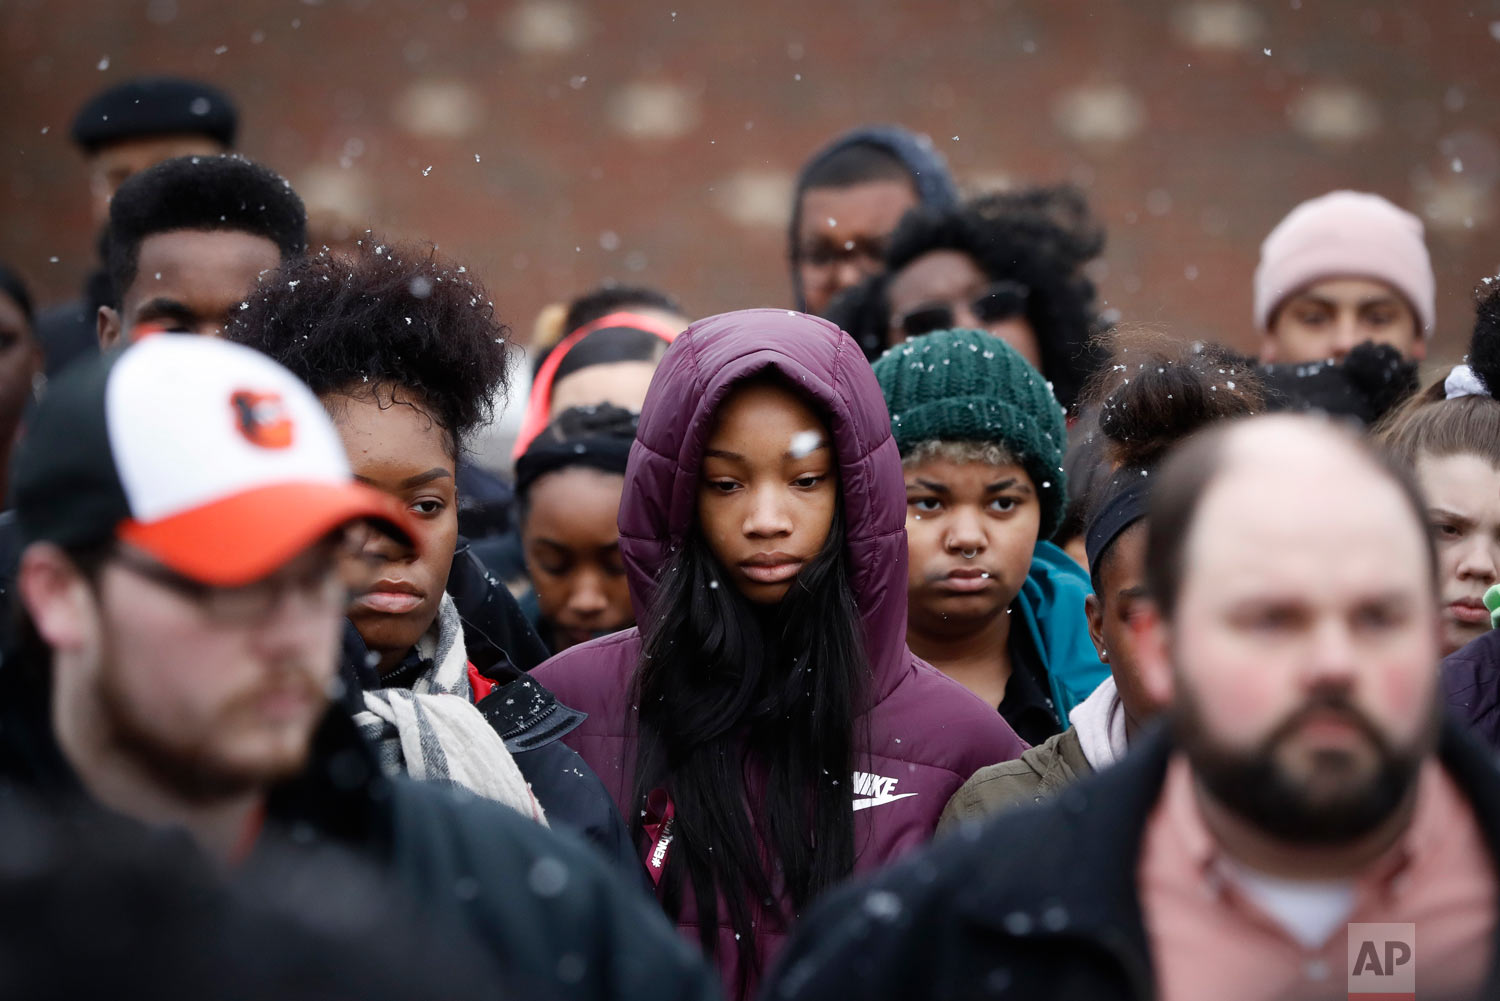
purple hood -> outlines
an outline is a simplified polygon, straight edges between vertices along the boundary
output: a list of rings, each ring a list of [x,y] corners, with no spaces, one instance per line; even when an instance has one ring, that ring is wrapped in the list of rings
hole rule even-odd
[[[907,558],[904,487],[899,456],[882,393],[870,366],[855,343],[827,320],[785,310],[756,309],[718,315],[694,324],[664,356],[651,384],[627,468],[619,518],[621,545],[637,620],[644,621],[660,574],[674,545],[686,537],[694,521],[702,455],[718,409],[736,384],[765,371],[776,371],[801,389],[829,420],[838,461],[853,582],[874,678],[872,693],[879,700],[894,686],[909,655],[905,650]]]
[[[928,841],[949,798],[979,767],[1017,757],[1025,747],[994,708],[912,655],[905,643],[907,570],[903,475],[882,394],[867,361],[853,340],[825,320],[784,310],[756,309],[714,316],[692,325],[668,350],[652,382],[630,457],[619,518],[621,543],[638,618],[645,619],[657,575],[694,522],[701,458],[716,410],[736,383],[772,369],[802,388],[829,421],[837,453],[852,573],[872,679],[872,704],[863,721],[866,736],[851,784],[851,806],[856,812],[857,871],[885,864]],[[630,698],[643,643],[636,628],[568,649],[534,670],[533,675],[564,703],[590,714],[587,720],[564,738],[599,775],[627,818],[637,815],[641,806],[630,801],[636,749],[636,715]],[[735,948],[730,931],[723,928],[719,964],[732,997],[735,980]],[[768,960],[783,938],[770,930],[756,936],[763,960]],[[696,942],[695,916],[689,907],[679,922]]]

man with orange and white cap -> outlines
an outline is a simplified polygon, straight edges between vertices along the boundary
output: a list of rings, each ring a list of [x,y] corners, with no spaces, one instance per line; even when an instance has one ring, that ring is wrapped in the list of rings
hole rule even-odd
[[[398,531],[403,517],[376,491],[352,480],[341,444],[316,398],[280,367],[250,351],[179,336],[160,335],[55,380],[22,436],[13,472],[15,509],[24,544],[16,582],[33,653],[47,652],[51,723],[58,749],[89,793],[109,807],[150,822],[185,826],[208,852],[226,857],[255,838],[268,786],[303,769],[315,727],[326,710],[356,550],[348,540],[351,526],[373,518]]]
[[[1342,190],[1303,202],[1284,218],[1265,239],[1254,278],[1254,320],[1261,337],[1260,360],[1269,363],[1304,363],[1343,359],[1354,346],[1366,341],[1394,346],[1407,359],[1422,361],[1434,329],[1435,279],[1420,219],[1378,195]]]
[[[121,823],[184,831],[198,850],[249,879],[271,879],[287,856],[339,849],[356,854],[392,883],[419,918],[472,937],[516,996],[584,998],[642,996],[648,983],[675,998],[710,998],[714,982],[649,899],[618,886],[590,851],[502,805],[430,782],[385,777],[343,702],[332,702],[349,589],[363,586],[360,555],[367,532],[387,532],[410,542],[403,514],[387,496],[354,480],[338,434],[318,399],[291,372],[252,349],[213,338],[161,334],[74,366],[52,382],[22,436],[11,481],[24,548],[16,581],[23,631],[0,664],[0,790],[69,814],[104,837]]]

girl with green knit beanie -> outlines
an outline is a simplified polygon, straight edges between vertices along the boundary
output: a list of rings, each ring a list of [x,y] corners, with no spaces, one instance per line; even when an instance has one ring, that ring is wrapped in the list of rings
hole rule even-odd
[[[905,474],[908,547],[908,645],[918,655],[992,704],[1022,738],[1035,746],[1068,727],[1068,712],[1109,674],[1090,642],[1083,605],[1090,590],[1088,575],[1049,539],[1060,523],[1067,501],[1062,460],[1067,440],[1064,413],[1041,374],[1009,345],[977,330],[949,330],[918,337],[888,351],[873,366],[888,407]]]

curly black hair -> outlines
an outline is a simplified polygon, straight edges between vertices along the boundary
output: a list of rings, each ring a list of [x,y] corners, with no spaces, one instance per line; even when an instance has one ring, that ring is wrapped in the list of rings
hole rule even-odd
[[[945,212],[919,208],[908,212],[891,238],[884,260],[884,272],[841,297],[829,311],[829,317],[850,333],[873,358],[889,346],[889,304],[886,291],[889,278],[923,255],[940,250],[954,250],[969,256],[991,281],[1009,280],[1029,288],[1026,317],[1038,339],[1042,370],[1060,403],[1071,408],[1087,380],[1103,360],[1091,338],[1109,328],[1099,309],[1096,289],[1083,267],[1103,251],[1105,232],[1092,216],[1083,193],[1069,185],[983,195]]]
[[[150,236],[174,230],[235,231],[263,237],[276,244],[284,260],[300,255],[306,250],[307,227],[305,205],[284,178],[267,168],[234,154],[217,156],[188,156],[166,160],[136,174],[123,183],[112,198],[106,239],[108,272],[117,302],[136,278],[140,245]]]
[[[297,375],[321,397],[333,394],[360,395],[387,389],[400,390],[450,434],[455,456],[474,433],[493,419],[496,399],[504,391],[510,362],[509,328],[496,318],[493,303],[479,281],[463,267],[440,259],[434,248],[383,244],[367,234],[353,254],[324,252],[290,261],[260,285],[236,315],[226,336],[264,352]]]

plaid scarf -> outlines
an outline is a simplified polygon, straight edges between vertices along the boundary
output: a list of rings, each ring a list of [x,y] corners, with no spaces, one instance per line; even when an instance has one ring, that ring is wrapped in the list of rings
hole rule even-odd
[[[383,771],[389,775],[407,775],[416,780],[447,781],[517,810],[546,826],[545,816],[504,742],[471,702],[467,659],[464,647],[461,620],[451,597],[445,593],[440,603],[435,637],[431,632],[418,643],[418,653],[429,667],[407,688],[388,688],[364,692],[365,709],[354,716],[363,735],[375,749]]]

